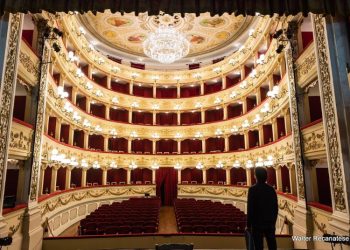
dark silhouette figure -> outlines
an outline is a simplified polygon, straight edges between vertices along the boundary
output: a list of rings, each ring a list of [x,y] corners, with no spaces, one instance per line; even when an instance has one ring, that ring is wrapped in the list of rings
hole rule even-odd
[[[278,209],[277,196],[274,188],[266,183],[267,177],[267,172],[265,168],[259,167],[255,169],[255,176],[257,183],[249,188],[248,194],[247,223],[247,230],[250,231],[253,239],[255,250],[263,250],[263,237],[265,237],[267,242],[268,248],[269,250],[273,250],[277,249],[275,234],[275,226],[277,218],[278,213]]]

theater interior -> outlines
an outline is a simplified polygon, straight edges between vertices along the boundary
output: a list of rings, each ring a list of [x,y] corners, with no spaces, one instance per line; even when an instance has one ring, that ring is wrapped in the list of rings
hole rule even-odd
[[[313,236],[350,236],[350,50],[350,1],[334,0],[277,1],[153,0],[74,1],[4,0],[0,4],[0,241],[0,248],[15,250],[94,249],[155,249],[156,244],[174,243],[192,244],[194,249],[246,249],[245,232],[247,216],[247,196],[249,187],[255,184],[254,168],[265,167],[268,174],[267,183],[275,189],[278,199],[278,216],[276,224],[277,249],[350,249],[349,241],[330,242]],[[292,236],[301,236],[305,240],[295,240]]]

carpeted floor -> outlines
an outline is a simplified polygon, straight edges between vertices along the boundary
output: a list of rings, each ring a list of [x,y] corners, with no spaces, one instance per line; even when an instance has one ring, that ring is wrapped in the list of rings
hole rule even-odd
[[[177,233],[177,226],[176,219],[175,215],[174,208],[170,206],[164,206],[166,207],[161,207],[159,217],[159,233]]]

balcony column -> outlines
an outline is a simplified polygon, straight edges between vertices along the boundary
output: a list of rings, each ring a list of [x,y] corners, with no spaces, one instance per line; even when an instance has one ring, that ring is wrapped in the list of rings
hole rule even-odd
[[[90,79],[92,79],[92,75],[94,75],[92,73],[94,68],[95,67],[90,64],[88,64],[88,68],[87,77]]]
[[[181,94],[181,87],[179,83],[177,83],[177,98],[180,98]]]
[[[277,120],[275,117],[272,122],[272,127],[273,137],[273,141],[279,140],[278,139],[278,131],[277,124]]]
[[[231,177],[230,170],[228,167],[225,171],[226,175],[226,185],[231,185]]]
[[[50,116],[48,111],[47,110],[45,114],[45,118],[44,122],[45,120],[44,127],[44,133],[49,134],[48,129],[49,131],[49,120]]]
[[[244,80],[246,76],[245,75],[245,66],[243,65],[242,64],[240,70],[241,76],[241,80]]]
[[[202,169],[203,181],[202,185],[203,184],[207,184],[207,174],[206,169]]]
[[[56,191],[57,179],[57,174],[58,166],[52,166],[51,177],[50,193],[54,193]]]
[[[201,123],[205,123],[206,122],[205,119],[206,121],[205,116],[205,111],[202,107],[200,113],[201,111]]]
[[[276,166],[278,167],[275,167],[276,177],[276,187],[277,191],[283,192],[282,179],[281,167],[280,166]]]
[[[177,148],[178,154],[181,154],[181,141],[179,138],[177,141]]]
[[[131,169],[128,168],[127,171],[127,184],[129,185],[131,182]]]
[[[259,146],[263,146],[264,144],[264,132],[263,127],[261,124],[258,128],[259,138]]]
[[[131,81],[129,85],[129,94],[132,95],[133,95],[133,89],[134,81]]]
[[[246,180],[247,186],[251,186],[252,184],[251,177],[252,179],[252,172],[250,168],[246,168]]]
[[[105,119],[110,120],[110,105],[106,105],[105,108]]]
[[[226,76],[222,75],[222,88],[223,90],[227,88],[227,85]]]
[[[152,124],[155,125],[156,125],[156,116],[157,112],[155,111],[153,111],[152,114]]]
[[[69,190],[71,187],[71,174],[72,168],[70,167],[66,167],[66,171],[65,182],[65,190]]]
[[[290,187],[290,193],[294,195],[298,194],[297,193],[296,186],[296,182],[295,169],[293,165],[291,164],[289,164],[288,169],[289,173]]]
[[[155,185],[156,183],[156,170],[154,169],[152,169],[152,184]]]
[[[107,88],[110,89],[111,89],[111,75],[107,75]]]
[[[91,110],[91,97],[86,97],[86,113],[90,114]]]
[[[245,149],[249,149],[249,136],[248,131],[244,131],[244,141]]]
[[[156,141],[158,140],[152,139],[152,154],[156,154]]]
[[[85,168],[83,168],[82,171],[81,187],[86,187],[87,173],[87,169]]]
[[[230,151],[229,148],[229,137],[230,136],[226,135],[224,137],[224,150],[225,152],[229,152]]]
[[[26,89],[26,101],[25,106],[24,121],[28,123],[32,122],[31,121],[32,113],[32,105],[33,101],[32,94],[32,90],[30,89]]]
[[[261,103],[261,92],[259,88],[256,90],[256,101],[257,105],[256,106],[260,105]]]
[[[129,108],[131,109],[128,109],[128,123],[132,123],[132,116],[133,108]]]
[[[43,195],[44,191],[43,189],[44,185],[44,181],[45,171],[48,166],[46,165],[48,164],[44,164],[43,162],[42,167],[40,170],[40,177],[39,196],[42,195]]]
[[[206,139],[204,138],[202,138],[201,142],[202,140],[202,152],[205,153],[206,153]]]
[[[73,104],[76,105],[77,93],[77,87],[73,86],[72,89],[72,94],[71,99]]]
[[[56,117],[56,121],[55,132],[55,139],[59,141],[61,141],[61,137],[60,139],[61,133],[61,127],[62,119],[58,117]]]
[[[177,125],[181,125],[181,111],[177,111]]]
[[[132,149],[132,138],[128,138],[127,151],[129,153],[131,153]]]
[[[156,82],[154,82],[152,90],[153,92],[153,98],[156,98],[157,89],[157,85]]]
[[[291,132],[291,119],[289,109],[285,112],[284,116],[285,122],[285,127],[286,135],[290,134]]]
[[[69,133],[68,144],[72,146],[74,145],[74,131],[75,127],[71,124],[69,126]]]
[[[108,146],[109,142],[109,137],[107,136],[103,136],[104,142],[104,151],[106,152],[110,150],[108,149],[109,147],[108,148],[109,144]]]
[[[204,95],[204,82],[202,81],[200,81],[200,95]]]
[[[274,86],[273,74],[271,74],[268,78],[269,91],[272,91]]]
[[[242,101],[242,113],[245,114],[247,113],[247,101],[245,97]]]
[[[103,168],[102,171],[102,185],[106,185],[107,183],[107,173],[108,169],[107,168]]]
[[[84,149],[89,149],[89,135],[88,131],[84,131]]]
[[[228,118],[228,105],[223,104],[222,106],[223,112],[223,120],[227,120]]]
[[[181,184],[182,183],[181,178],[181,169],[178,169],[177,171],[177,175],[178,179],[177,177],[178,181],[178,184]]]

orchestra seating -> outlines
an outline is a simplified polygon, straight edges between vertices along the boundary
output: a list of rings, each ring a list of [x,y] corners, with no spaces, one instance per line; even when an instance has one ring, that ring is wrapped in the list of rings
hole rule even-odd
[[[213,202],[209,200],[181,199],[176,199],[174,202],[174,206],[178,228],[180,233],[243,233],[246,225],[246,215],[237,208],[230,204],[223,204],[219,202]]]
[[[79,231],[80,235],[93,235],[116,234],[131,234],[154,233],[158,231],[159,214],[160,204],[160,199],[156,198],[133,198],[120,202],[116,202],[110,205],[106,204],[101,206],[80,222]]]

